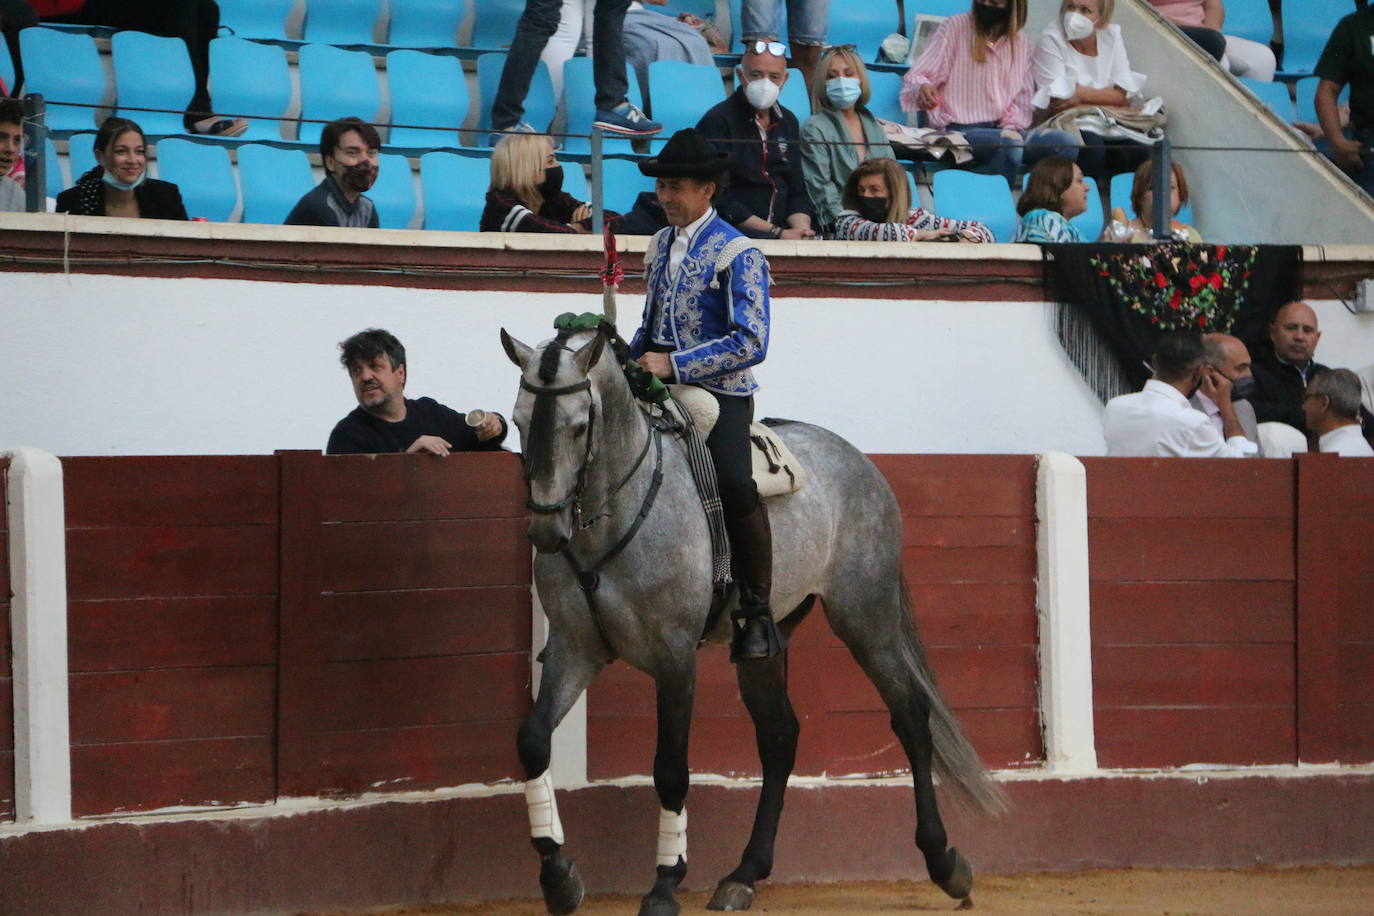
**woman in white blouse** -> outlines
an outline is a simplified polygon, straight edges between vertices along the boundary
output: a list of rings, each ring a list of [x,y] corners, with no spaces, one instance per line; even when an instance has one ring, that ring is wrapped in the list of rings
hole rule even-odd
[[[1032,100],[1041,120],[1077,106],[1129,107],[1139,102],[1146,77],[1131,70],[1120,27],[1111,23],[1115,0],[1062,0],[1059,16],[1044,29],[1033,56],[1036,90]],[[1106,137],[1083,129],[1083,145],[1077,160],[1084,174],[1100,178],[1123,172],[1130,172],[1149,157],[1149,146],[1131,140]]]

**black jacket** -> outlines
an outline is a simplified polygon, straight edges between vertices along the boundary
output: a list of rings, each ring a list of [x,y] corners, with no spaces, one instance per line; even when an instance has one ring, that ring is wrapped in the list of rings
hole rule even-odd
[[[187,213],[176,184],[148,178],[133,191],[142,218],[188,220]],[[98,166],[83,175],[75,186],[59,193],[56,202],[56,211],[80,215],[106,216],[103,192],[102,170]]]
[[[1291,364],[1279,361],[1269,341],[1265,340],[1252,346],[1252,372],[1256,385],[1255,393],[1249,399],[1255,410],[1257,422],[1277,421],[1288,424],[1309,435],[1303,407],[1306,385],[1303,374]],[[1374,416],[1361,405],[1360,414],[1362,433],[1374,445]],[[1306,373],[1307,382],[1330,368],[1313,360]]]
[[[712,142],[716,148],[732,157],[728,185],[715,206],[720,216],[749,235],[766,237],[768,233],[753,233],[739,225],[752,214],[786,229],[788,215],[806,213],[815,224],[815,211],[806,191],[802,169],[799,124],[794,114],[780,104],[775,104],[767,144],[760,139],[752,108],[740,87],[727,99],[710,109],[699,121],[697,128],[708,140],[741,142]]]

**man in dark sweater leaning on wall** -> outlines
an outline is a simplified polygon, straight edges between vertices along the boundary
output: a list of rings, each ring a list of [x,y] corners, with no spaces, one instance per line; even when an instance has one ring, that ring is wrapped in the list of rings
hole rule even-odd
[[[349,375],[359,406],[338,422],[329,436],[326,454],[368,454],[398,452],[426,452],[442,457],[453,451],[498,450],[508,431],[504,419],[495,412],[475,410],[463,415],[429,398],[405,399],[406,353],[398,339],[384,329],[366,329],[340,343],[341,361]]]

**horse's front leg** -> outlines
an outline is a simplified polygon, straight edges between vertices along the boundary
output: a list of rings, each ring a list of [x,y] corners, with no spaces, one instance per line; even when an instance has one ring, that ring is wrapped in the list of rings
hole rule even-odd
[[[687,821],[685,803],[689,783],[688,754],[689,733],[694,697],[695,675],[695,658],[690,652],[669,671],[660,671],[656,676],[657,744],[654,765],[654,782],[660,805],[656,881],[641,903],[640,916],[672,916],[680,911],[675,892],[687,873]]]
[[[556,727],[604,665],[601,661],[578,656],[554,632],[545,650],[545,660],[537,698],[532,711],[520,729],[517,740],[518,752],[526,776],[525,793],[529,817],[532,843],[540,858],[540,883],[548,912],[552,914],[572,914],[584,897],[584,887],[574,862],[562,854],[564,836],[549,770],[552,736]]]

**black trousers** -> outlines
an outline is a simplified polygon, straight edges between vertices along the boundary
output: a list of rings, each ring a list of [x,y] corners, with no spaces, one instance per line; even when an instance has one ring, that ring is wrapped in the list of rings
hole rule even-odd
[[[739,518],[752,512],[760,501],[752,474],[752,460],[749,428],[753,418],[753,398],[724,395],[710,391],[720,405],[719,417],[706,442],[715,466],[724,513],[727,519]]]

